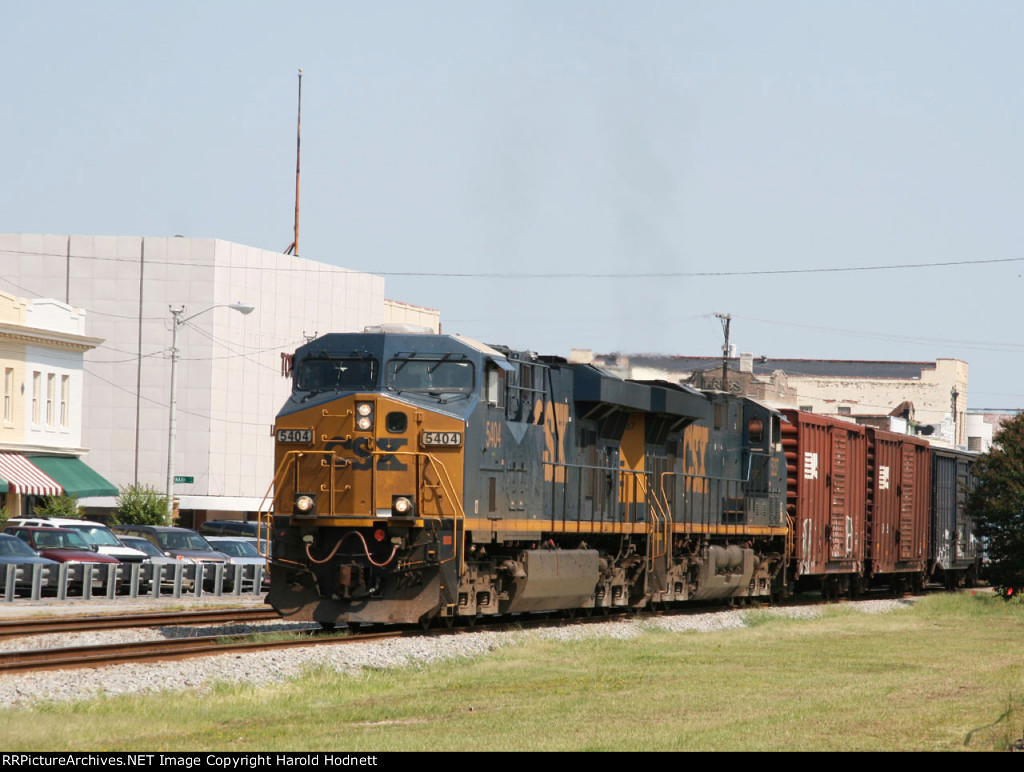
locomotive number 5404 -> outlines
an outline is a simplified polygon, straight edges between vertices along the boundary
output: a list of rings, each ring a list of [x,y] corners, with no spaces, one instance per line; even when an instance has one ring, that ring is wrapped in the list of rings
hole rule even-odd
[[[421,444],[424,446],[461,446],[462,442],[462,432],[448,432],[424,431],[421,435]]]

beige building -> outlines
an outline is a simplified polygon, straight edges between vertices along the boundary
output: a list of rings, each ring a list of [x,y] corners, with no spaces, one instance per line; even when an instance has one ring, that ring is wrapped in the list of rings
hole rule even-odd
[[[197,525],[207,519],[252,516],[263,500],[273,475],[273,421],[290,392],[290,380],[282,376],[282,360],[308,339],[333,332],[355,331],[386,322],[404,322],[440,329],[439,311],[385,299],[385,278],[294,256],[210,238],[20,234],[0,234],[0,289],[19,287],[19,291],[63,300],[88,311],[88,333],[104,340],[85,355],[82,440],[90,449],[90,465],[118,486],[145,484],[163,492],[167,486],[172,329],[172,310],[182,309],[176,340],[178,352],[172,489],[179,502],[183,525]],[[84,502],[98,513],[114,505],[113,496]],[[240,302],[255,307],[247,316],[231,308]]]
[[[967,447],[967,421],[968,363],[956,359],[942,358],[933,362],[776,359],[743,355],[727,359],[729,388],[732,392],[816,413],[866,419],[896,417],[908,420],[908,427],[938,444]],[[573,350],[570,361],[589,362],[627,378],[642,380],[662,380],[711,389],[721,389],[722,358],[718,357],[701,357],[619,354],[597,355],[585,350]]]
[[[0,291],[0,370],[2,374],[3,402],[0,426],[0,502],[11,516],[30,513],[37,499],[45,495],[109,495],[117,490],[83,464],[79,458],[86,452],[82,440],[83,362],[85,354],[103,343],[101,339],[85,335],[86,316],[84,311],[50,298],[25,299]]]

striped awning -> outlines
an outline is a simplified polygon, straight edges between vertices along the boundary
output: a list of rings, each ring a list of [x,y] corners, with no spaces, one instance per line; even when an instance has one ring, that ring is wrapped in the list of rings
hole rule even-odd
[[[23,456],[6,453],[0,453],[0,477],[7,482],[10,491],[24,495],[59,496],[63,494],[63,489],[58,483]]]

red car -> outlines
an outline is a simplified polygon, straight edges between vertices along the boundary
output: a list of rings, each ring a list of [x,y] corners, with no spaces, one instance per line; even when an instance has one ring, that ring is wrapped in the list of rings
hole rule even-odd
[[[67,529],[42,527],[8,526],[3,532],[22,539],[44,557],[62,563],[77,565],[86,563],[120,565],[117,559],[93,550],[79,532]],[[106,589],[107,571],[101,571],[94,574],[93,589]],[[70,587],[81,587],[81,581],[72,581]]]

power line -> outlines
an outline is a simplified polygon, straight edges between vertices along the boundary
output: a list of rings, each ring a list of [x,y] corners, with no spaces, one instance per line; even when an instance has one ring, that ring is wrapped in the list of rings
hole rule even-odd
[[[867,272],[1000,264],[1024,262],[1024,257],[974,260],[962,260],[856,266],[764,269],[728,271],[678,271],[589,273],[583,272],[487,272],[423,271],[383,271],[375,269],[371,271],[334,266],[303,259],[312,265],[298,267],[276,266],[262,267],[261,270],[295,273],[329,272],[343,274],[362,274],[378,276],[483,279],[657,279],[684,278],[707,278]],[[147,265],[158,265],[199,268],[216,268],[218,263],[147,259]],[[78,255],[71,253],[73,259],[139,264],[139,259],[126,257],[105,257],[89,255]],[[0,249],[0,253],[32,256],[67,257],[66,253],[55,253]]]
[[[270,424],[266,422],[255,422],[227,419],[212,415],[204,414],[178,407],[178,412],[188,414],[205,420],[227,424],[265,428]],[[135,391],[103,377],[83,366],[83,372],[109,385],[134,397],[137,396]],[[143,395],[138,395],[144,401],[165,409],[169,409],[169,404]]]
[[[499,273],[477,272],[419,272],[373,271],[375,275],[392,276],[454,278],[525,279],[654,279],[679,278],[704,278],[833,273],[861,272],[960,266],[1024,262],[1024,258],[1005,258],[1001,259],[950,261],[865,266],[823,267],[796,269],[776,269],[686,272],[677,271],[655,272],[581,273]]]

